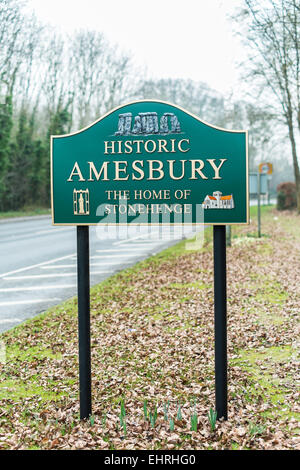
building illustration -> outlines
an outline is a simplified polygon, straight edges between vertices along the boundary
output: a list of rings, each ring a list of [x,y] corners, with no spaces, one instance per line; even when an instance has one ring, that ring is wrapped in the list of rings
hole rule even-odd
[[[90,213],[89,195],[89,191],[88,189],[84,190],[78,190],[74,189],[73,194],[73,205],[74,215],[89,215]]]
[[[176,115],[172,113],[164,113],[159,120],[157,112],[145,112],[139,114],[133,118],[132,113],[127,113],[119,114],[118,129],[115,134],[116,136],[137,135],[147,135],[160,134],[164,135],[181,133],[181,128],[180,123]]]
[[[218,191],[214,191],[212,197],[211,195],[207,195],[204,200],[202,204],[203,209],[233,209],[234,207],[234,202],[233,195],[228,195],[222,196],[222,192]]]

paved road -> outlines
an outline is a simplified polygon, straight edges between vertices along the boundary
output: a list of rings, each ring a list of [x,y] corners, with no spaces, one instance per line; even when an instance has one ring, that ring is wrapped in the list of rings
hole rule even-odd
[[[7,330],[27,319],[66,299],[76,295],[77,291],[76,262],[76,227],[52,227],[50,217],[47,216],[0,222],[0,332]],[[90,227],[90,248],[91,284],[93,285],[110,276],[115,272],[134,264],[138,261],[158,252],[182,238],[182,233],[175,235],[173,240],[164,240],[154,239],[145,233],[125,234],[126,238],[117,239],[99,239],[96,227]]]

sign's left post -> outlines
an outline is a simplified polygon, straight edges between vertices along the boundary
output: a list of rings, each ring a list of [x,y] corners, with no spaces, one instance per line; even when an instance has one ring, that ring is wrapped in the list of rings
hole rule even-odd
[[[90,312],[90,279],[89,256],[89,226],[77,226],[77,265],[78,287],[78,331],[79,353],[79,378],[80,400],[80,419],[87,419],[92,413],[91,386],[91,367]]]

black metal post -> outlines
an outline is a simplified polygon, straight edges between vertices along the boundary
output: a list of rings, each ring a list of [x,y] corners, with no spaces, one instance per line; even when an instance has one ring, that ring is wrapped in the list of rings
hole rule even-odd
[[[262,174],[258,173],[258,186],[257,203],[258,201],[257,207],[258,225],[258,236],[260,239],[261,235],[261,175]]]
[[[79,347],[79,377],[80,399],[80,419],[85,419],[89,417],[92,411],[91,406],[91,361],[90,338],[90,283],[89,260],[89,226],[77,226],[77,263],[78,285],[78,325]]]
[[[217,419],[223,418],[227,421],[227,306],[226,283],[226,227],[222,225],[218,226],[214,226],[214,278],[215,332],[215,402],[217,415]]]

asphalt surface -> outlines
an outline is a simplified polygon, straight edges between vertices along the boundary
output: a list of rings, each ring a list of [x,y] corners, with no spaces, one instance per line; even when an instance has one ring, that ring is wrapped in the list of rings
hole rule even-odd
[[[28,319],[67,299],[77,295],[77,278],[76,227],[52,227],[51,218],[47,216],[1,221],[0,229],[0,332],[7,330]],[[157,228],[152,236],[145,232],[125,232],[123,228],[118,238],[110,238],[96,227],[90,227],[90,259],[91,285],[96,284],[118,271],[152,255],[175,243],[183,237],[181,231],[168,237],[168,228],[159,235]]]

